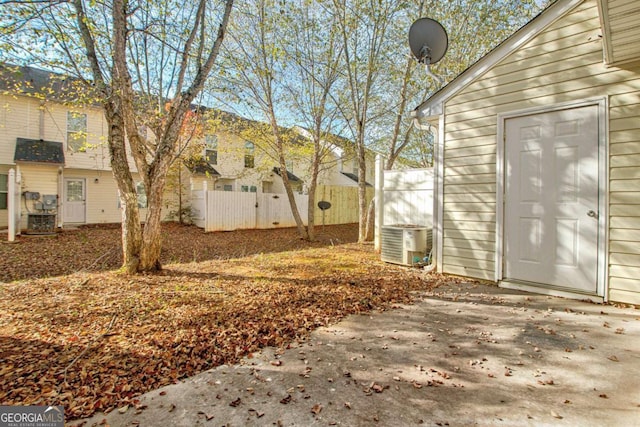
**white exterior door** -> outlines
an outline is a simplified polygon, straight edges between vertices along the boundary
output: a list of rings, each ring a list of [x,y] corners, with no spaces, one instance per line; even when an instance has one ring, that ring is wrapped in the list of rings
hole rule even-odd
[[[598,193],[599,183],[598,142],[599,126],[597,105],[575,108],[505,119],[504,270],[505,279],[529,282],[565,289],[570,292],[595,294],[597,290],[598,258]]]
[[[64,183],[64,195],[63,218],[64,223],[85,223],[86,219],[86,191],[85,180],[80,178],[65,178]]]

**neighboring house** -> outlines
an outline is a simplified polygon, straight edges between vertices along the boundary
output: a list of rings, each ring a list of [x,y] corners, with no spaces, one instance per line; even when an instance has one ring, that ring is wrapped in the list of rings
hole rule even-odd
[[[3,66],[0,70],[0,227],[7,226],[6,178],[10,169],[18,170],[21,175],[21,193],[22,228],[29,227],[28,213],[56,213],[54,226],[74,224],[121,222],[118,191],[111,172],[108,148],[106,144],[107,124],[101,108],[90,104],[84,107],[72,106],[66,102],[72,89],[70,82],[61,77],[44,71],[22,66],[17,74]],[[141,207],[145,205],[144,187],[138,180]]]
[[[640,2],[633,0],[559,0],[414,110],[419,124],[437,126],[435,233],[438,271],[497,282],[503,286],[547,294],[640,304],[640,24]]]
[[[205,135],[201,156],[194,160],[187,166],[195,176],[192,188],[196,190],[202,189],[205,181],[208,190],[273,193],[283,194],[285,190],[279,167],[274,159],[275,153],[268,154],[260,145],[244,138],[226,129],[213,132]],[[329,154],[322,162],[317,185],[351,187],[358,186],[358,169],[356,159],[346,145],[352,142],[342,138],[334,138],[338,141],[328,146]],[[310,180],[311,160],[298,157],[287,161],[287,174],[295,192],[306,193]],[[234,122],[236,128],[245,129],[251,126],[252,121],[223,111],[217,119],[227,122]],[[367,166],[367,184],[373,181],[375,160],[372,152],[366,156]],[[307,134],[299,128],[295,128],[300,134],[299,144],[309,143]]]
[[[76,94],[72,79],[29,67],[9,68],[0,66],[0,228],[7,227],[8,174],[10,169],[19,170],[21,177],[21,225],[23,229],[30,228],[30,219],[43,214],[55,218],[55,226],[121,222],[121,213],[117,185],[112,175],[107,140],[107,123],[101,107],[88,100],[82,108],[74,104]],[[280,171],[270,156],[255,143],[229,131],[221,131],[214,133],[206,133],[200,142],[201,152],[185,161],[188,171],[168,180],[163,212],[164,219],[176,218],[177,209],[184,210],[189,206],[191,190],[202,189],[206,181],[208,190],[271,193],[285,193]],[[352,165],[353,161],[346,155],[335,156],[324,164],[321,185],[357,185],[353,178],[340,172],[353,173],[351,166],[343,171],[339,165]],[[288,163],[288,172],[294,191],[305,192],[309,165],[304,160]],[[141,179],[135,175],[135,166],[132,160],[130,164],[136,179],[143,219],[146,203],[145,190]],[[229,113],[220,112],[223,119],[240,120],[245,127],[252,122]],[[368,176],[374,174],[372,164]]]

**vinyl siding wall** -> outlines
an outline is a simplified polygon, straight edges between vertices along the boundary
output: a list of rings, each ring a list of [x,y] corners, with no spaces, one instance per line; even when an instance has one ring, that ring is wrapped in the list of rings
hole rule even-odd
[[[611,300],[640,304],[640,66],[636,70],[639,76],[634,82],[629,84],[629,90],[610,96],[610,127],[609,131],[610,145],[609,149],[610,161],[610,187],[609,202],[610,206],[609,269],[609,296]]]
[[[637,0],[608,0],[608,13],[611,31],[610,32],[611,41],[614,46],[612,63],[622,62],[636,59],[637,51],[637,44],[640,37],[640,26],[638,26],[637,17],[633,14],[637,12],[638,4]]]
[[[601,34],[596,2],[592,0],[583,3],[548,27],[530,41],[502,60],[447,101],[444,107],[445,115],[443,253],[443,271],[488,280],[495,280],[496,214],[496,164],[497,114],[572,101],[609,96],[610,216],[609,298],[613,300],[640,303],[640,205],[640,78],[640,67],[622,69],[603,65]]]

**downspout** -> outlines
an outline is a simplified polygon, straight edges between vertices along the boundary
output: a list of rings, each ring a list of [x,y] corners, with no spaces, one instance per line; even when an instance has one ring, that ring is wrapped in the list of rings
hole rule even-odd
[[[441,146],[440,142],[441,138],[440,128],[443,124],[443,117],[441,114],[438,131],[435,137],[434,146],[434,177],[434,194],[433,219],[433,227],[432,248],[429,254],[430,263],[424,267],[424,272],[429,273],[436,270],[441,271],[442,267],[440,262],[441,256],[441,250],[440,246],[441,238],[441,226],[440,224],[441,212],[440,208],[441,204],[440,190],[441,184],[441,170],[439,166],[441,157],[440,150]],[[414,111],[413,125],[418,129],[422,131],[431,131],[432,124],[423,124],[420,120],[420,116]],[[434,258],[435,251],[435,260]]]

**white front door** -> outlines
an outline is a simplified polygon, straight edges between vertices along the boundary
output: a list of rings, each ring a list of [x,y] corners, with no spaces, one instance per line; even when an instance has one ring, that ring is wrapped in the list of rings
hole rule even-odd
[[[86,220],[86,202],[86,191],[85,180],[80,178],[65,178],[64,183],[64,194],[63,217],[64,223],[84,223]]]
[[[595,294],[597,290],[598,258],[598,199],[599,177],[598,150],[598,106],[581,107],[505,119],[505,136],[504,275],[507,280],[523,281],[567,289],[568,291]]]

